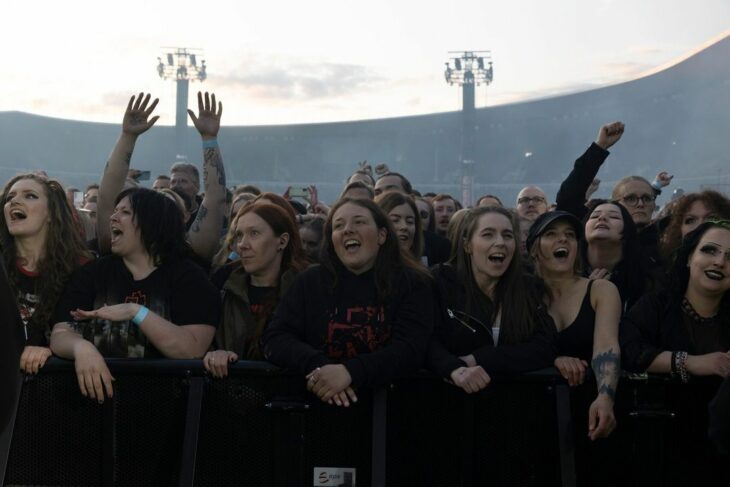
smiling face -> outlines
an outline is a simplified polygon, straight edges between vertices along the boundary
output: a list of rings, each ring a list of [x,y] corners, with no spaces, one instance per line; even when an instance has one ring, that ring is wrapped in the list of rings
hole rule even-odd
[[[236,251],[239,256],[244,269],[249,274],[255,276],[273,274],[277,275],[281,266],[282,252],[288,241],[288,234],[277,236],[271,226],[262,218],[251,210],[239,217],[236,224],[235,235]]]
[[[408,251],[412,250],[416,229],[416,217],[408,204],[404,204],[394,207],[387,215],[393,225],[401,250]]]
[[[586,221],[585,230],[586,239],[589,243],[595,241],[603,241],[618,242],[622,240],[624,225],[623,218],[620,210],[615,204],[607,203],[597,206],[590,215],[588,220]]]
[[[538,239],[537,244],[533,246],[533,253],[540,274],[573,272],[578,251],[577,238],[575,230],[571,224],[565,221],[557,220],[549,226]]]
[[[469,257],[475,280],[479,285],[485,284],[492,288],[508,269],[514,255],[516,246],[514,233],[511,221],[504,215],[497,213],[486,213],[479,217],[474,231],[465,246],[465,250]]]
[[[116,206],[110,218],[111,238],[111,247],[112,253],[121,257],[126,257],[138,252],[146,252],[142,242],[141,233],[136,221],[132,207],[128,197],[123,197]]]
[[[48,206],[49,204],[45,189],[42,184],[32,179],[20,179],[11,186],[6,195],[4,205],[4,214],[9,234],[16,238],[24,238],[35,237],[44,239],[47,232],[47,226],[50,220]]]
[[[714,227],[706,231],[688,261],[689,273],[689,280],[688,287],[703,293],[721,294],[730,290],[730,230]]]
[[[371,269],[375,264],[380,246],[386,241],[387,228],[378,228],[370,211],[365,207],[352,203],[345,203],[337,209],[332,219],[332,231],[331,238],[333,247],[340,262],[351,272],[355,274],[361,274]]]
[[[708,219],[714,218],[715,216],[711,210],[707,207],[703,201],[697,200],[691,204],[683,218],[681,226],[681,233],[682,237],[696,228],[702,223]]]

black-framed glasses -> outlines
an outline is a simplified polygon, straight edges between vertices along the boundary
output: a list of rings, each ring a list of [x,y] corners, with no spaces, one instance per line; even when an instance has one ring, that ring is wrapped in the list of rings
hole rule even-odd
[[[455,320],[468,329],[473,333],[477,333],[477,330],[467,322],[467,320],[478,324],[484,329],[490,331],[485,324],[475,317],[465,312],[457,310],[453,310],[448,308],[446,310],[447,314],[450,318]]]
[[[657,195],[651,194],[647,194],[639,195],[629,194],[620,199],[621,201],[630,206],[636,206],[640,200],[645,205],[655,201]]]
[[[539,196],[535,196],[533,197],[522,197],[517,200],[517,204],[523,205],[531,203],[535,204],[546,203],[546,199],[543,197]]]

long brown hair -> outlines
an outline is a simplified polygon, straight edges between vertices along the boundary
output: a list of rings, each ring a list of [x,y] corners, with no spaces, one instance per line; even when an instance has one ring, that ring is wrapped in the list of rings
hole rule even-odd
[[[501,310],[501,323],[500,340],[507,344],[519,344],[529,339],[539,327],[545,326],[535,311],[543,307],[542,296],[545,287],[540,280],[525,275],[520,250],[520,231],[518,219],[508,210],[502,207],[483,206],[470,209],[465,216],[461,226],[462,232],[455,255],[450,264],[455,266],[459,280],[465,284],[467,313],[476,306],[484,306],[491,308],[492,318]],[[470,256],[466,250],[467,245],[477,230],[479,219],[490,212],[504,216],[510,222],[515,240],[515,250],[511,261],[505,272],[496,284],[492,302],[479,288],[475,279]]]
[[[52,325],[50,322],[55,306],[72,274],[81,264],[91,259],[92,255],[87,249],[76,224],[62,185],[58,181],[31,173],[17,175],[7,182],[0,196],[3,206],[7,201],[7,196],[14,183],[24,179],[32,180],[41,185],[47,198],[49,221],[41,258],[38,264],[38,273],[40,278],[36,280],[36,294],[40,300],[28,325],[32,329],[45,332],[46,327]],[[11,287],[16,296],[18,292],[19,272],[17,265],[18,258],[15,238],[9,233],[3,210],[0,214],[0,243]]]

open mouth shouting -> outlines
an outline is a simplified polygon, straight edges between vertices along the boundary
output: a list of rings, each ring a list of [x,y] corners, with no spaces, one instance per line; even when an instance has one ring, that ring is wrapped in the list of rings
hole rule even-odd
[[[506,258],[506,254],[502,252],[498,252],[491,254],[488,256],[488,260],[491,262],[498,264],[502,264],[504,263]]]
[[[561,247],[556,249],[553,253],[554,258],[558,260],[566,260],[569,256],[569,250],[565,247]]]
[[[123,234],[123,231],[118,227],[112,224],[111,229],[111,243],[113,244],[117,243]]]
[[[359,240],[355,239],[349,239],[344,242],[344,246],[345,250],[349,253],[353,253],[357,251],[361,247],[361,243]]]
[[[25,220],[27,217],[26,213],[23,210],[17,208],[13,209],[9,212],[10,219],[10,222],[14,222],[22,220]]]

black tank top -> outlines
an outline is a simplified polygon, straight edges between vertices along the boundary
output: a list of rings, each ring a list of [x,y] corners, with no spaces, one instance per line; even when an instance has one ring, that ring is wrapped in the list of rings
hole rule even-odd
[[[568,326],[558,333],[558,355],[563,356],[576,357],[585,360],[590,364],[593,353],[593,343],[595,320],[595,311],[591,304],[591,289],[593,282],[591,279],[588,284],[579,312],[574,321]]]

